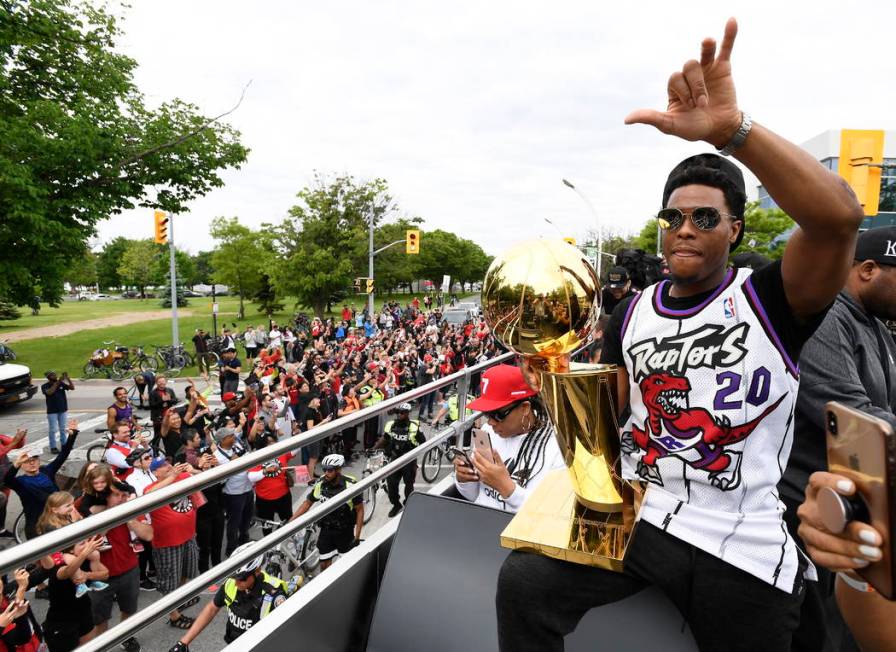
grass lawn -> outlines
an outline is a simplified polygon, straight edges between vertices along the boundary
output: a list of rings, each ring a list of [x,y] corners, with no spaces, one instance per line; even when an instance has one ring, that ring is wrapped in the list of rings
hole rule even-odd
[[[149,299],[142,301],[135,299],[126,300],[86,301],[65,301],[57,308],[51,307],[47,304],[41,304],[40,314],[34,316],[30,314],[30,309],[26,307],[18,307],[23,316],[18,320],[7,321],[0,321],[0,339],[4,334],[31,328],[56,325],[62,323],[88,320],[112,316],[122,313],[129,313],[146,311],[161,310],[160,299]]]
[[[25,340],[11,344],[17,356],[17,361],[30,366],[33,374],[38,377],[50,368],[58,372],[68,371],[73,378],[80,378],[92,351],[102,347],[103,341],[113,341],[130,346],[143,345],[149,355],[152,351],[151,344],[171,344],[171,319],[139,321],[130,325],[81,331],[67,336]],[[81,321],[109,316],[113,314],[162,309],[157,299],[144,301],[134,300],[84,302],[66,302],[58,309],[43,309],[38,317],[25,317],[9,324],[18,324],[26,319],[33,320],[27,327],[46,326],[72,321]],[[185,310],[193,311],[193,317],[178,317],[180,339],[189,351],[193,350],[191,339],[197,327],[212,331],[212,311],[210,298],[191,298]],[[258,313],[255,304],[246,302],[246,319],[237,321],[238,297],[219,297],[218,327],[235,323],[240,330],[247,324],[267,324],[266,317]],[[282,324],[289,323],[294,312],[290,310],[275,315],[274,319]],[[400,302],[408,302],[410,294],[395,295]],[[186,369],[181,375],[197,375],[197,369]],[[388,298],[376,296],[377,309]],[[358,296],[354,301],[356,308],[361,306],[363,297]],[[0,339],[4,332],[10,332],[14,329],[0,328]],[[333,306],[341,311],[341,306]]]

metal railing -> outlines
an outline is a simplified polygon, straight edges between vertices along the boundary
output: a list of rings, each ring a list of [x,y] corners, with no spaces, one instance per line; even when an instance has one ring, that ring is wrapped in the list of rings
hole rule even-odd
[[[106,649],[128,638],[142,628],[221,578],[225,577],[254,557],[261,554],[332,511],[409,462],[421,456],[453,435],[461,433],[478,418],[479,412],[466,418],[466,400],[471,376],[497,364],[513,359],[514,353],[505,353],[493,359],[464,369],[427,384],[317,427],[299,436],[293,436],[203,472],[28,541],[26,545],[17,545],[0,552],[0,574],[10,572],[51,553],[66,549],[76,543],[211,485],[219,483],[235,474],[337,433],[346,428],[388,411],[399,404],[421,397],[458,381],[459,420],[428,441],[380,469],[299,518],[259,540],[249,549],[224,561],[117,625],[79,649],[88,651]]]

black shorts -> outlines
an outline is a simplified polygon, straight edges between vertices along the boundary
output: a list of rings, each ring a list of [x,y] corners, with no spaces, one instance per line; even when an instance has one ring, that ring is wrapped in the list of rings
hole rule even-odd
[[[338,553],[344,554],[352,549],[354,541],[354,527],[343,529],[336,529],[322,528],[317,542],[317,546],[322,560],[329,559]]]
[[[118,603],[121,612],[130,615],[135,614],[138,609],[138,602],[140,577],[138,565],[118,576],[110,577],[106,580],[109,585],[105,590],[91,593],[91,598],[94,624],[100,624],[110,620],[114,602]]]

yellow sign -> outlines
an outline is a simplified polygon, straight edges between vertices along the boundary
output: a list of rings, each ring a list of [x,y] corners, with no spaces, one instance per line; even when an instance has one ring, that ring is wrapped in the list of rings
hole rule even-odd
[[[406,231],[406,254],[420,254],[420,231],[415,229]]]
[[[844,129],[841,133],[840,153],[838,167],[838,174],[845,179],[855,193],[859,202],[863,207],[865,216],[877,215],[879,205],[884,142],[884,130],[850,130]]]
[[[370,278],[366,278],[366,293],[369,294],[373,293],[375,288],[374,279]]]
[[[155,231],[154,242],[160,244],[168,244],[168,225],[169,219],[166,213],[159,210],[155,210],[154,213]]]

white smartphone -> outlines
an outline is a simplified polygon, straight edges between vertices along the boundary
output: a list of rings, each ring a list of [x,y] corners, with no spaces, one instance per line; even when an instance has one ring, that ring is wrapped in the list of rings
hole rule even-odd
[[[490,438],[489,434],[483,430],[475,427],[472,431],[472,438],[475,451],[479,455],[490,461],[494,459]]]

